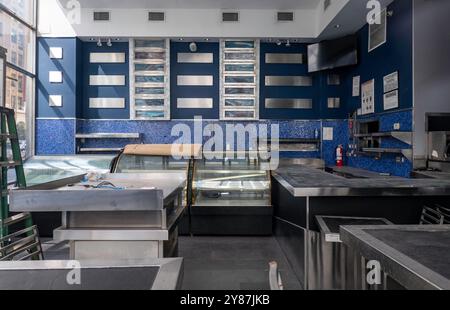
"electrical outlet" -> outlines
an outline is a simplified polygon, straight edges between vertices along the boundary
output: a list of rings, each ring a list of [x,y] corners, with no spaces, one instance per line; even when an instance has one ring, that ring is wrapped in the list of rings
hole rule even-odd
[[[395,123],[394,126],[394,130],[400,130],[401,126],[400,123]]]

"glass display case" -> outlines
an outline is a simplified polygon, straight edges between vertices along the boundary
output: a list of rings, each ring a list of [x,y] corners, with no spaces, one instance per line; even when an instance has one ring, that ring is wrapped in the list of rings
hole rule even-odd
[[[189,160],[176,160],[171,157],[165,156],[150,156],[123,154],[121,154],[118,159],[113,172],[116,173],[141,173],[158,171],[173,170],[182,170],[187,172],[189,164]]]
[[[177,145],[143,145],[128,145],[111,163],[111,173],[138,173],[160,172],[166,174],[173,172],[178,172],[182,171],[186,173],[187,180],[185,189],[183,190],[182,197],[183,204],[187,211],[181,219],[179,223],[179,231],[181,235],[188,235],[190,232],[190,216],[189,212],[192,199],[192,174],[195,157],[200,157],[201,153],[201,145],[180,145],[176,148]],[[173,156],[183,158],[178,160]]]
[[[185,170],[187,175],[187,183],[183,196],[187,209],[184,219],[180,224],[180,234],[209,235],[272,235],[272,219],[273,211],[271,203],[271,182],[270,171],[265,169],[269,167],[268,162],[261,159],[254,153],[245,152],[240,154],[209,153],[195,150],[195,156],[185,160],[174,159],[170,151],[170,146],[147,145],[129,146],[112,162],[111,173],[140,173],[160,171],[165,172]]]
[[[142,145],[127,145],[123,151],[115,158],[111,164],[111,173],[140,173],[160,171],[184,171],[188,174],[194,158],[200,157],[201,153],[201,145],[171,145],[167,144],[156,145],[158,144],[150,145],[140,144]]]
[[[271,235],[273,210],[271,203],[271,182],[270,171],[264,169],[270,165],[257,157],[247,155],[241,158],[235,156],[225,157],[221,159],[207,159],[197,160],[194,167],[192,191],[192,205],[190,209],[191,223],[191,234],[196,235]]]
[[[262,163],[260,159],[250,159],[248,156],[244,159],[233,159],[225,158],[221,160],[214,159],[210,160],[203,159],[197,161],[194,169],[193,192],[193,207],[212,206],[217,206],[224,207],[228,206],[251,207],[262,207],[271,205],[270,196],[270,171],[266,171],[261,168]]]

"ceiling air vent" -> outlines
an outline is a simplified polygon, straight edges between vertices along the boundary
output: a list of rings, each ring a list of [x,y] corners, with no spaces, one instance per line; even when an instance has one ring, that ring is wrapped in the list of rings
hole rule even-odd
[[[237,12],[223,12],[222,15],[222,21],[225,22],[239,22],[239,13]]]
[[[149,21],[157,21],[161,22],[165,21],[165,13],[163,12],[158,12],[152,11],[150,12],[149,13]]]
[[[101,11],[103,12],[95,11],[93,17],[94,21],[110,21],[110,12]]]
[[[331,4],[331,0],[325,0],[324,3],[324,11],[326,11],[329,7]]]
[[[278,22],[293,22],[294,20],[294,13],[292,12],[278,12],[277,14],[277,18]]]

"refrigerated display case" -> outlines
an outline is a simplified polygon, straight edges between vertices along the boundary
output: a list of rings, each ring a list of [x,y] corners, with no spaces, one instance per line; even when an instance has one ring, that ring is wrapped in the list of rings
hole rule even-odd
[[[245,155],[215,154],[215,159],[206,159],[212,157],[204,153],[204,159],[196,161],[193,180],[193,198],[191,210],[191,233],[199,235],[270,235],[272,231],[272,214],[270,178],[270,171],[265,169],[267,163],[257,156],[247,153]]]
[[[139,145],[128,145],[111,163],[111,173],[140,173],[161,172],[170,173],[183,171],[186,174],[187,182],[182,194],[182,201],[186,211],[180,219],[178,227],[181,235],[188,235],[190,232],[190,217],[189,213],[192,200],[192,175],[195,158],[201,158],[202,150],[202,145],[149,145],[141,144]]]

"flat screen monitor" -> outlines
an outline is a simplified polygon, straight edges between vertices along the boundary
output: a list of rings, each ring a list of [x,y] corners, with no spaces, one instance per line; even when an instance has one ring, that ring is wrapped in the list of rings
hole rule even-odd
[[[320,42],[321,43],[313,44],[308,46],[308,66],[309,72],[314,72],[352,65],[356,65],[358,62],[358,52],[357,35],[351,35],[338,39]]]

